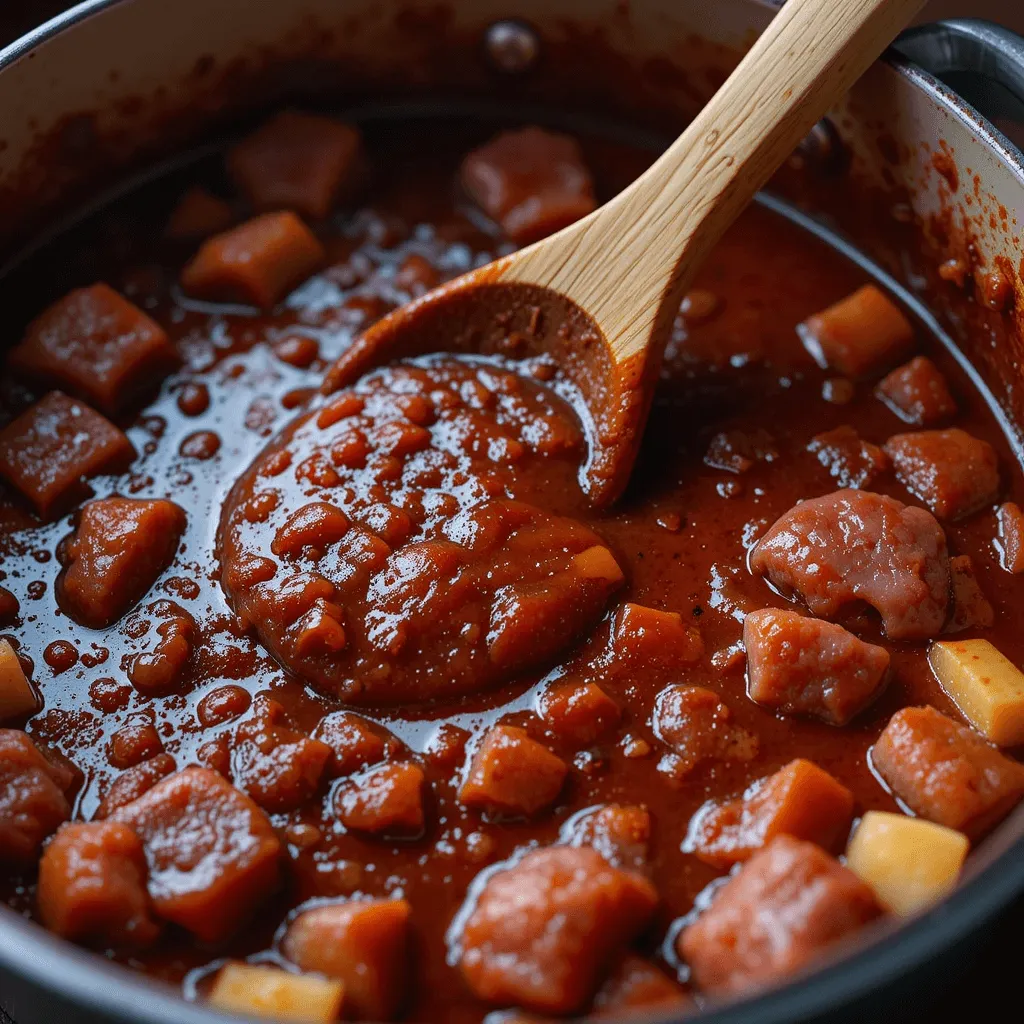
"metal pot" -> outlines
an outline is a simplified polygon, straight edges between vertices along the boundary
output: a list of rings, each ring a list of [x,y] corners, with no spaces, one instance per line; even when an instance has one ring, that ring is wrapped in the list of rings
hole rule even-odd
[[[692,114],[771,16],[772,6],[757,0],[681,3],[676,0],[449,0],[294,0],[253,4],[250,0],[88,0],[0,53],[0,261],[13,262],[72,211],[103,200],[112,181],[121,181],[276,98],[336,97],[345,105],[365,100],[419,103],[424,95],[532,103],[621,117],[625,123],[672,130]],[[1024,208],[1024,158],[996,128],[922,66],[937,74],[971,72],[1024,100],[1024,41],[993,25],[965,20],[913,30],[873,68],[809,138],[772,185],[809,223],[840,232],[915,305],[993,396],[1011,438],[1024,443],[1024,399],[1019,365],[1024,352],[1024,264],[1018,265]],[[963,943],[1024,889],[1024,812],[1023,808],[974,854],[966,879],[946,902],[908,925],[868,935],[835,964],[758,998],[710,1009],[702,1019],[719,1024],[862,1020],[962,956]],[[81,1024],[211,1024],[229,1019],[182,1001],[176,992],[68,945],[0,907],[0,1007],[21,1024],[70,1018]],[[936,269],[948,260],[961,260],[970,288],[943,282]]]

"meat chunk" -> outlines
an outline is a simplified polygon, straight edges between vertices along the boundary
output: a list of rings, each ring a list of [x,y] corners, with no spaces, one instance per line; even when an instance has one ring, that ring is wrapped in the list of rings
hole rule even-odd
[[[313,736],[330,747],[331,755],[327,768],[328,773],[333,777],[349,775],[364,767],[375,764],[385,759],[388,748],[388,738],[385,732],[363,717],[350,712],[335,712],[322,719]]]
[[[997,509],[998,533],[996,544],[1001,566],[1009,573],[1018,574],[1024,571],[1024,513],[1015,502],[1005,502]]]
[[[802,502],[783,515],[765,534],[750,554],[751,571],[765,576],[777,589],[801,598],[813,615],[830,618],[851,602],[862,601],[879,611],[888,637],[895,639],[926,639],[939,634],[945,621],[949,604],[950,574],[945,533],[931,514],[883,495],[855,490],[844,490]]]
[[[827,850],[833,850],[842,845],[848,835],[853,816],[854,798],[849,790],[817,765],[804,759],[796,759],[772,775],[755,783],[740,799],[721,803],[711,800],[701,808],[691,821],[683,849],[715,867],[725,869],[738,862],[745,861],[777,835],[786,835],[813,842]]]
[[[866,285],[832,306],[816,314],[799,326],[798,332],[805,347],[821,367],[835,370],[847,377],[865,378],[888,369],[906,356],[913,345],[913,328],[901,309],[875,285]]]
[[[103,820],[109,817],[115,810],[136,800],[160,781],[177,770],[175,759],[168,753],[160,753],[153,757],[125,770],[112,781],[93,815],[94,820]]]
[[[136,950],[155,942],[160,932],[160,925],[154,918],[146,886],[147,868],[143,846],[138,836],[126,825],[114,822],[64,824],[48,844],[40,863],[37,896],[40,919],[47,928],[64,938],[105,948]]]
[[[141,395],[156,388],[163,376],[176,366],[177,356],[164,330],[145,313],[108,286],[102,283],[70,292],[30,324],[22,341],[9,352],[8,365],[17,373],[50,387],[57,387],[78,396],[107,415],[114,415],[134,403]]]
[[[882,913],[870,888],[859,878],[814,844],[780,835],[748,861],[718,892],[709,908],[679,935],[678,952],[690,966],[695,980],[704,991],[715,994],[729,994],[772,983],[800,969],[842,937],[850,935]]]
[[[676,684],[663,689],[655,701],[653,723],[656,735],[674,751],[673,774],[683,776],[706,760],[748,761],[758,754],[759,742],[755,735],[733,723],[731,711],[713,691],[702,687]]]
[[[382,1022],[395,1019],[410,985],[409,968],[411,931],[409,903],[402,899],[360,899],[320,906],[299,914],[288,927],[281,944],[283,954],[304,971],[318,973],[344,982],[346,1016],[359,1020]]]
[[[840,487],[860,489],[868,486],[889,467],[889,460],[882,448],[861,439],[853,427],[845,425],[815,436],[807,447],[808,451],[815,454],[820,464],[827,469],[832,477]]]
[[[596,208],[593,182],[577,142],[568,136],[533,127],[500,134],[493,141],[469,154],[461,166],[462,185],[489,217],[498,223],[507,236],[519,245],[535,241],[576,221]]]
[[[40,705],[39,698],[28,678],[21,660],[11,643],[5,639],[0,639],[0,723],[23,717],[36,711]]]
[[[747,692],[752,700],[779,713],[811,715],[835,726],[845,725],[877,697],[888,676],[890,654],[885,648],[863,642],[841,626],[788,611],[768,608],[749,613],[745,618],[743,640],[747,656]]]
[[[62,772],[46,757],[26,734],[16,730],[0,729],[0,863],[17,868],[28,868],[35,864],[43,843],[70,815],[70,807],[65,791],[70,782],[70,775]]]
[[[593,849],[559,846],[532,851],[516,864],[489,877],[456,939],[458,960],[466,982],[477,997],[491,1003],[517,1005],[529,1010],[564,1015],[580,1011],[595,993],[603,973],[648,923],[657,903],[657,893],[643,877],[611,866]]]
[[[278,887],[280,844],[266,815],[255,803],[210,769],[192,766],[164,779],[136,800],[116,810],[108,820],[120,822],[131,828],[144,843],[149,870],[149,891],[158,915],[188,930],[203,942],[218,942],[233,934]]]
[[[182,271],[181,284],[186,293],[210,300],[247,303],[268,311],[321,266],[326,257],[322,245],[305,224],[291,212],[264,214],[209,239]]]
[[[562,788],[567,772],[567,764],[541,744],[530,738],[522,728],[499,724],[490,729],[473,757],[464,782],[459,792],[459,799],[466,806],[504,816],[531,816],[554,802]]]
[[[587,1019],[610,1017],[621,1018],[643,1013],[683,1013],[693,1006],[693,999],[684,989],[651,962],[634,954],[625,954],[606,978],[594,999]]]
[[[116,622],[142,598],[175,556],[186,524],[185,512],[177,505],[165,499],[144,500],[115,496],[90,502],[82,508],[75,530],[61,545],[58,554],[64,567],[56,583],[56,596],[61,609],[74,621],[93,629],[103,628]]]
[[[983,593],[976,577],[972,560],[969,555],[960,555],[950,558],[950,567],[953,590],[953,612],[945,629],[948,634],[970,629],[991,627],[995,618],[994,609]]]
[[[547,686],[539,697],[537,709],[538,714],[559,742],[576,746],[592,744],[614,728],[621,716],[620,708],[602,688],[593,682],[579,682],[569,679],[554,681]]]
[[[199,186],[194,186],[183,194],[171,213],[164,234],[170,239],[177,241],[199,241],[226,230],[231,226],[234,216],[228,203]]]
[[[357,776],[337,790],[334,801],[335,811],[346,828],[383,836],[414,837],[422,834],[425,820],[423,803],[424,773],[416,764],[404,763],[382,764]]]
[[[645,668],[673,669],[699,661],[704,653],[704,644],[699,630],[684,623],[681,616],[676,612],[659,610],[631,602],[625,602],[614,618],[611,639],[611,654],[616,663]]]
[[[86,405],[54,390],[32,406],[0,432],[0,475],[28,500],[43,520],[54,519],[91,492],[84,480],[103,474],[119,472],[127,468],[135,457],[135,451],[125,434],[109,421]]]
[[[942,373],[928,357],[918,356],[890,373],[879,382],[875,393],[896,415],[909,424],[921,427],[932,426],[955,415],[957,407]]]
[[[227,172],[253,208],[259,212],[290,210],[313,220],[322,220],[330,213],[344,188],[352,183],[361,153],[361,138],[358,130],[351,125],[329,117],[287,109],[277,114],[232,148],[227,157]]]
[[[940,519],[957,520],[996,500],[1000,484],[997,458],[991,445],[957,428],[939,431],[925,431],[896,435],[886,441],[885,450],[892,460],[898,480]]]
[[[266,811],[277,813],[294,810],[308,802],[315,794],[332,752],[326,743],[309,737],[287,725],[284,709],[278,702],[261,696],[254,704],[252,716],[237,727],[232,764],[234,783]]]
[[[973,730],[949,718],[932,707],[903,708],[894,715],[872,748],[871,759],[874,768],[898,798],[919,816],[964,833],[975,840],[1004,818],[1024,796],[1024,767],[1007,757]]]
[[[574,815],[563,827],[561,837],[567,845],[592,847],[613,866],[640,872],[647,871],[651,828],[650,813],[643,807],[634,805],[609,804]]]

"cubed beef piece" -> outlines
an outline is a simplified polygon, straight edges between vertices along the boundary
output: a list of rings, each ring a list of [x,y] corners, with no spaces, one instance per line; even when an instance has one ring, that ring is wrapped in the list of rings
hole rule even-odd
[[[906,364],[894,370],[881,380],[876,389],[876,395],[898,416],[907,423],[921,427],[934,425],[955,415],[957,407],[942,373],[929,358],[919,355]]]
[[[28,868],[35,864],[43,843],[70,815],[70,807],[65,791],[72,778],[46,757],[26,734],[18,730],[0,729],[0,863],[19,868]]]
[[[800,598],[813,615],[830,618],[851,602],[864,601],[880,614],[888,637],[895,639],[925,639],[937,636],[945,623],[950,599],[950,570],[945,533],[932,514],[880,494],[847,489],[799,503],[777,521],[759,541],[750,556],[751,571],[766,576],[777,589]]]
[[[540,695],[537,704],[538,715],[558,741],[566,745],[585,746],[593,743],[613,730],[621,715],[620,707],[597,683],[563,679],[554,681],[547,685]]]
[[[14,371],[50,387],[58,387],[82,398],[107,415],[115,415],[150,390],[155,391],[164,375],[176,366],[177,355],[164,330],[145,313],[108,286],[102,283],[75,290],[53,305],[29,326],[23,340],[9,352],[8,363]]]
[[[459,799],[464,805],[500,816],[530,816],[551,805],[558,797],[567,773],[567,766],[564,761],[532,738],[522,728],[498,724],[487,732],[473,757],[459,793]]]
[[[788,611],[769,608],[749,613],[744,620],[743,641],[747,657],[747,693],[752,700],[774,711],[786,714],[807,714],[837,726],[845,725],[878,696],[888,676],[890,654],[885,648],[864,642],[838,625]]]
[[[113,424],[86,405],[54,390],[32,406],[0,432],[0,475],[28,500],[43,520],[56,518],[91,492],[84,480],[103,474],[122,472],[135,458],[135,451],[125,434]]]
[[[272,813],[281,813],[298,809],[315,795],[332,752],[327,744],[289,727],[283,707],[276,701],[260,696],[253,705],[251,717],[242,722],[236,730],[232,761],[232,772],[236,786],[251,797],[259,806]]]
[[[594,849],[614,866],[640,872],[647,871],[651,829],[650,813],[643,807],[635,805],[609,804],[574,815],[562,828],[562,841],[573,847],[586,846]]]
[[[209,239],[181,272],[181,285],[187,293],[209,300],[247,303],[268,311],[295,287],[317,270],[325,260],[325,251],[317,238],[301,220],[291,212],[264,214]]]
[[[210,236],[227,230],[235,219],[229,204],[200,186],[194,186],[183,194],[174,208],[168,220],[165,230],[166,237],[176,241],[200,241]]]
[[[565,1015],[580,1011],[593,996],[606,970],[647,924],[657,904],[657,893],[642,876],[611,866],[594,849],[559,846],[531,851],[516,864],[489,877],[455,940],[462,974],[475,996],[490,1003],[517,1005],[528,1010]]]
[[[707,993],[731,994],[774,982],[799,969],[842,937],[850,935],[882,913],[870,888],[849,870],[814,844],[780,835],[750,859],[717,893],[708,909],[679,935],[678,952],[689,965],[696,983]]]
[[[1024,766],[1007,757],[972,729],[953,720],[930,706],[903,708],[894,715],[872,748],[871,759],[874,768],[898,798],[919,816],[977,838],[993,827],[1011,811],[1024,795]]]
[[[25,667],[11,643],[5,639],[0,639],[0,724],[16,718],[22,718],[38,710],[40,706],[40,700],[25,671]]]
[[[906,357],[913,345],[913,327],[899,307],[875,285],[866,285],[832,306],[814,315],[799,326],[798,332],[807,350],[821,367],[832,369],[848,377],[863,378],[884,371]]]
[[[684,1013],[693,1006],[693,999],[682,987],[651,962],[634,954],[626,953],[611,970],[594,998],[588,1019],[610,1017],[620,1018],[640,1014]]]
[[[995,617],[994,609],[983,593],[976,577],[972,559],[968,554],[951,557],[950,563],[953,591],[953,611],[946,628],[946,633],[954,633],[969,629],[987,628],[993,625]]]
[[[328,117],[286,109],[277,114],[232,148],[227,157],[227,167],[230,177],[256,211],[290,210],[314,220],[322,220],[330,213],[343,190],[352,183],[359,165],[361,142],[359,131],[351,125]]]
[[[828,470],[831,476],[840,487],[861,489],[868,486],[889,467],[889,460],[882,448],[861,439],[853,427],[845,425],[815,436],[808,445],[808,451],[815,454],[820,464]]]
[[[704,644],[699,630],[684,623],[677,612],[659,610],[627,601],[615,614],[611,638],[611,652],[616,662],[638,666],[671,669],[699,661],[704,652]]]
[[[1018,574],[1024,571],[1024,513],[1015,502],[1007,502],[999,506],[997,511],[998,533],[996,544],[1001,566],[1009,573]]]
[[[947,520],[960,519],[995,501],[999,490],[1000,480],[996,454],[989,444],[957,428],[939,431],[925,431],[896,435],[886,441],[885,448],[893,463],[898,480],[939,518]]]
[[[359,1020],[381,1022],[396,1019],[410,985],[410,905],[403,899],[358,899],[342,903],[320,906],[299,914],[288,927],[281,944],[282,953],[302,970],[341,980],[344,984],[344,1003],[347,1017]]]
[[[747,859],[779,834],[814,842],[825,849],[834,850],[844,845],[852,821],[854,802],[852,793],[829,774],[810,761],[798,758],[770,776],[752,785],[741,799],[722,803],[710,801],[701,808],[691,821],[683,848],[713,866],[724,869]]]
[[[314,737],[330,746],[332,754],[327,767],[328,774],[332,777],[349,775],[362,768],[383,761],[388,754],[389,739],[394,742],[383,729],[359,715],[349,712],[335,712],[322,719],[314,733]]]
[[[704,456],[704,463],[710,467],[738,474],[746,473],[758,462],[773,462],[778,456],[778,451],[770,434],[763,430],[743,431],[736,430],[720,432],[712,438]]]
[[[61,543],[58,553],[64,568],[56,583],[56,596],[61,609],[74,621],[93,629],[103,628],[116,622],[142,598],[175,556],[186,524],[185,512],[177,505],[165,499],[144,500],[114,496],[87,503],[81,510],[74,532]]]
[[[503,133],[486,145],[470,153],[463,162],[461,176],[463,186],[489,217],[498,223],[507,236],[519,245],[535,241],[576,221],[596,208],[593,182],[577,142],[573,138],[534,127]]]
[[[128,827],[120,822],[105,822],[64,824],[46,847],[39,866],[37,901],[40,919],[47,928],[64,938],[104,948],[136,950],[155,942],[160,932],[160,925],[154,918],[147,886],[147,864],[141,839]]]
[[[146,614],[151,615],[150,630],[155,634],[156,640],[149,648],[129,657],[126,670],[129,679],[136,690],[147,696],[162,696],[173,690],[181,681],[193,653],[198,628],[192,615],[175,602],[161,599],[145,607]]]
[[[684,776],[702,762],[713,760],[745,762],[756,756],[759,748],[758,737],[732,722],[732,713],[715,692],[703,687],[675,684],[659,692],[654,708],[653,723],[656,735],[674,752],[673,774]]]
[[[422,835],[425,820],[423,791],[426,779],[421,768],[415,764],[403,762],[382,764],[344,782],[335,793],[334,802],[335,812],[346,828],[383,836],[414,837]]]
[[[192,766],[164,779],[136,800],[114,811],[110,819],[127,825],[143,840],[149,869],[149,891],[158,915],[192,932],[203,942],[218,942],[233,934],[278,887],[280,844],[267,816],[255,803],[210,769]]]
[[[108,818],[115,810],[132,802],[147,792],[160,781],[177,770],[175,759],[168,753],[160,753],[153,757],[125,770],[111,782],[93,815],[93,820],[99,821]]]

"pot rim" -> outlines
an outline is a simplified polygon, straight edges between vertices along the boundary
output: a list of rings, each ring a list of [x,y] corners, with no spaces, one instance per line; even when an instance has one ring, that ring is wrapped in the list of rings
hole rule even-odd
[[[865,935],[850,954],[772,990],[719,1006],[712,1005],[692,1020],[716,1024],[793,1024],[850,1004],[907,975],[926,962],[950,951],[954,944],[1003,910],[1024,891],[1024,834],[996,854],[940,904],[912,921]],[[0,967],[89,1011],[136,1024],[229,1024],[240,1019],[185,1000],[175,987],[149,978],[48,933],[38,925],[0,906]],[[931,74],[890,47],[880,59],[966,125],[1009,168],[1024,189],[1024,153],[980,113]],[[0,49],[0,73],[41,46],[88,19],[135,0],[84,0]],[[679,1020],[673,1013],[647,1016],[649,1024]]]

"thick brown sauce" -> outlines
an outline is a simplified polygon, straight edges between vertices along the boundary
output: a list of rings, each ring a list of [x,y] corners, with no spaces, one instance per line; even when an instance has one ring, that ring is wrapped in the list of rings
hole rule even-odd
[[[702,631],[708,653],[682,674],[622,672],[602,661],[608,620],[556,672],[586,671],[625,709],[621,724],[599,747],[564,754],[574,767],[557,807],[533,822],[492,825],[457,804],[452,766],[431,754],[439,725],[447,721],[476,733],[498,718],[544,733],[532,709],[538,676],[438,706],[361,710],[397,734],[421,759],[432,789],[426,837],[410,842],[375,841],[325,825],[325,839],[311,851],[288,846],[291,883],[251,928],[223,949],[201,949],[173,932],[155,950],[130,959],[134,966],[195,991],[219,958],[266,951],[289,909],[314,896],[403,894],[411,902],[416,943],[413,1020],[477,1021],[485,1012],[446,961],[445,931],[477,872],[529,843],[549,843],[575,812],[611,800],[645,803],[653,817],[652,876],[663,902],[651,949],[717,873],[679,849],[691,814],[710,796],[733,795],[798,755],[812,759],[854,790],[859,809],[893,809],[893,802],[870,772],[865,754],[894,708],[923,701],[950,709],[924,663],[924,644],[890,643],[895,672],[888,690],[868,712],[840,731],[815,721],[777,718],[745,698],[743,670],[713,668],[712,655],[739,642],[741,611],[786,603],[746,570],[746,550],[794,501],[834,490],[836,484],[805,446],[815,434],[845,423],[878,445],[904,426],[863,384],[843,406],[822,397],[828,374],[816,367],[797,339],[796,323],[862,284],[866,276],[825,244],[757,205],[727,234],[696,283],[721,299],[720,308],[703,323],[678,323],[632,485],[615,510],[595,515],[569,474],[561,471],[556,512],[578,518],[607,541],[627,575],[618,597],[676,611]],[[153,715],[165,747],[183,767],[212,736],[233,726],[200,729],[195,708],[206,694],[230,680],[253,694],[272,693],[304,731],[339,704],[290,679],[250,635],[238,631],[220,585],[214,551],[220,508],[229,488],[361,327],[410,296],[393,283],[394,268],[410,253],[420,253],[449,277],[508,250],[453,193],[459,158],[492,129],[458,125],[443,138],[439,128],[388,123],[368,131],[375,177],[359,211],[339,214],[324,233],[333,266],[300,289],[277,315],[260,317],[184,299],[174,281],[188,249],[161,241],[161,227],[186,181],[178,178],[125,201],[45,251],[1,287],[7,337],[13,342],[32,315],[74,286],[106,279],[167,327],[186,362],[127,429],[141,456],[128,476],[93,481],[96,492],[173,497],[189,514],[180,554],[127,622],[96,632],[75,625],[55,607],[56,546],[69,529],[68,519],[41,527],[10,498],[0,499],[0,582],[21,602],[21,620],[7,631],[31,659],[46,707],[29,722],[29,732],[68,755],[86,775],[75,814],[88,820],[114,774],[105,754],[108,737],[135,715]],[[706,763],[679,786],[658,766],[667,751],[648,724],[655,695],[668,682],[711,686],[761,739],[760,756],[745,764]],[[202,628],[196,656],[182,694],[145,699],[129,687],[120,665],[141,643],[127,636],[127,623],[147,618],[144,607],[163,596],[188,609]],[[1024,582],[1000,570],[992,546],[995,518],[986,510],[946,529],[952,551],[971,555],[981,586],[996,609],[996,625],[984,634],[1017,663],[1024,661],[1024,638],[1016,624]],[[997,448],[1007,498],[1024,502],[1024,486],[1015,457],[982,397],[939,344],[922,335],[920,345],[945,372],[961,408],[956,423]],[[738,478],[703,464],[708,441],[719,430],[769,430],[778,456]],[[648,155],[592,141],[585,148],[606,197],[647,164]],[[319,342],[319,358],[304,369],[278,359],[270,344],[294,328]],[[28,878],[0,881],[3,899],[30,916],[34,883]],[[0,403],[4,422],[32,397],[5,378]],[[273,817],[277,826],[320,820],[320,800],[303,811]],[[43,652],[54,640],[72,643],[80,658],[73,659]],[[872,488],[909,501],[896,479],[886,475]],[[877,623],[862,617],[857,631],[878,643]],[[631,738],[648,742],[649,756],[628,757]]]

